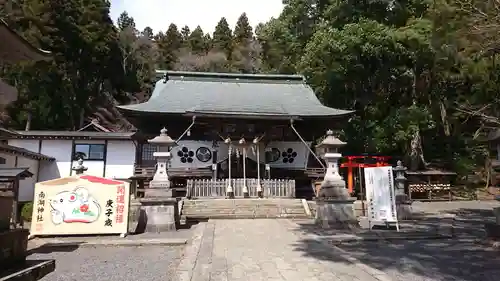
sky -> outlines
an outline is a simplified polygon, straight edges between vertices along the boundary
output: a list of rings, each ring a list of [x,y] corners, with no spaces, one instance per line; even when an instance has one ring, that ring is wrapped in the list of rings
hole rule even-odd
[[[225,17],[232,29],[240,15],[245,11],[249,19],[251,26],[255,28],[258,23],[267,21],[272,17],[278,17],[283,8],[282,0],[111,0],[111,17],[115,23],[120,14],[125,11],[134,18],[137,30],[142,30],[147,26],[151,27],[155,33],[162,31],[166,31],[171,23],[175,23],[179,29],[186,25],[192,30],[199,24],[205,33],[212,33],[217,23],[221,17]]]

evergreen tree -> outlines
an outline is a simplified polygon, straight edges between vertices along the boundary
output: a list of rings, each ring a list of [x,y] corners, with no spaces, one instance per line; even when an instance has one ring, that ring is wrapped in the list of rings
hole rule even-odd
[[[51,51],[55,63],[60,70],[64,72],[71,81],[67,89],[67,104],[71,109],[69,119],[75,129],[82,126],[89,105],[103,98],[102,93],[104,81],[119,81],[122,68],[120,65],[121,57],[116,30],[109,16],[109,2],[104,0],[90,0],[85,3],[78,0],[53,0],[45,2],[43,13],[44,38],[42,47]]]
[[[166,39],[168,43],[169,50],[173,52],[177,51],[181,46],[182,40],[183,40],[182,35],[179,31],[176,25],[172,23],[173,24],[170,24],[168,29],[165,34]]]
[[[151,40],[152,38],[153,40],[154,35],[153,31],[151,27],[147,26],[148,27],[145,27],[141,34],[147,38]]]
[[[236,44],[241,45],[246,45],[253,37],[252,27],[250,26],[248,18],[245,12],[238,18],[234,31],[234,40]]]
[[[187,42],[191,33],[190,28],[186,25],[181,29],[180,33],[181,33],[182,44],[185,48],[187,46]]]
[[[135,29],[136,26],[135,23],[134,19],[128,15],[129,14],[125,11],[126,12],[122,12],[117,20],[118,29],[123,30],[130,27],[130,28]]]
[[[228,24],[227,20],[223,17],[218,23],[215,28],[212,38],[212,47],[216,50],[223,52],[230,58],[232,50],[232,32]]]
[[[160,68],[165,69],[172,69],[175,64],[177,60],[178,52],[181,46],[182,42],[182,35],[178,30],[176,24],[171,24],[165,34],[161,34],[161,36],[158,36],[157,41],[160,59],[159,64]]]
[[[191,51],[192,52],[196,54],[206,53],[207,49],[206,51],[207,44],[205,41],[205,36],[203,31],[200,26],[197,26],[189,36],[188,40],[188,45]]]

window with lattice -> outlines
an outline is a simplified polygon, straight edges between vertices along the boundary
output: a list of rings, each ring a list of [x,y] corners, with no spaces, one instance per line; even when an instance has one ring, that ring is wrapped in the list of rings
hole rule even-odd
[[[153,153],[156,152],[156,146],[154,145],[148,144],[144,144],[142,147],[142,160],[155,160]]]

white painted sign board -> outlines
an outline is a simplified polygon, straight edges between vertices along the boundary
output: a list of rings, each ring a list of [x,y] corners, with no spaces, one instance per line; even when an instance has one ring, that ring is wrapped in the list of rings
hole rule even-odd
[[[393,173],[392,167],[387,166],[385,167],[376,167],[364,168],[365,183],[366,197],[368,209],[368,218],[370,222],[375,221],[389,223],[396,223],[399,230],[397,218],[397,212],[395,196],[395,191]]]

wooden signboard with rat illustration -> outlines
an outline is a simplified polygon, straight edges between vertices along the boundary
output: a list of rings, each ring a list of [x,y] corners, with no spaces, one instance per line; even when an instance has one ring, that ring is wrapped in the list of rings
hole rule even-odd
[[[33,212],[31,226],[31,236],[54,235],[113,234],[126,234],[128,230],[128,218],[130,194],[129,183],[105,178],[86,175],[81,175],[40,182],[35,185]]]

